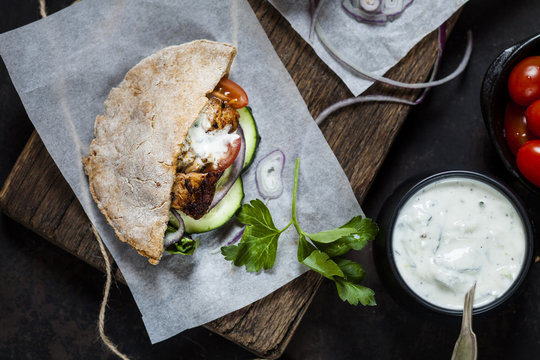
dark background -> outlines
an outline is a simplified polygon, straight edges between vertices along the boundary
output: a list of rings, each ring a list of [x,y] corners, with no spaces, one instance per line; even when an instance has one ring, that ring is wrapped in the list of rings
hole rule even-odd
[[[447,44],[440,75],[449,74],[460,61],[468,29],[474,32],[474,49],[468,68],[462,76],[448,84],[433,89],[426,101],[412,110],[362,206],[368,216],[375,217],[384,201],[402,181],[426,171],[456,169],[474,170],[498,177],[521,196],[533,218],[540,222],[539,198],[527,192],[506,173],[488,138],[479,108],[479,93],[483,74],[497,54],[514,43],[540,31],[540,1],[474,1],[467,3]],[[96,324],[104,281],[104,275],[16,223],[4,215],[0,216],[0,358],[17,359],[114,358],[99,340]],[[285,359],[449,359],[459,330],[459,320],[446,321],[412,312],[389,297],[375,272],[368,273],[367,284],[375,289],[378,306],[370,308],[354,307],[341,303],[331,282],[324,281],[284,354]],[[256,356],[201,327],[186,331],[162,343],[150,345],[137,308],[127,287],[120,284],[112,287],[107,315],[106,332],[121,350],[133,358],[232,359],[252,359]],[[520,293],[498,311],[473,319],[478,339],[480,359],[515,359],[538,358],[540,351],[540,265],[533,264],[528,278]],[[0,62],[0,184],[4,182],[33,128],[11,83],[4,65]],[[0,34],[39,19],[38,0],[0,0]],[[48,13],[54,13],[72,2],[48,0]],[[358,258],[372,268],[371,249],[367,249]]]

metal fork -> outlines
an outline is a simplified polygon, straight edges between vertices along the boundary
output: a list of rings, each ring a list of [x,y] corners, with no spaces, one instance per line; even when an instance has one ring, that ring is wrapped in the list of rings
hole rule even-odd
[[[472,330],[472,312],[476,282],[468,292],[465,297],[461,330],[455,345],[451,360],[477,360],[477,347],[476,336]]]

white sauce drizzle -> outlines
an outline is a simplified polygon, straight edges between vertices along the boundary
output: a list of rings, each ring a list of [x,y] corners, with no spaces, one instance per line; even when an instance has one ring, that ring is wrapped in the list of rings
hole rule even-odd
[[[392,245],[395,262],[399,272],[406,283],[414,292],[428,302],[446,309],[458,310],[463,308],[464,295],[475,282],[477,283],[474,307],[487,305],[505,293],[514,282],[521,270],[525,259],[525,250],[526,246],[524,225],[520,216],[507,198],[498,190],[483,182],[463,177],[453,177],[436,181],[429,184],[410,197],[399,212],[393,231]]]
[[[211,128],[211,124],[204,109],[190,128],[182,149],[183,156],[180,160],[179,166],[182,167],[191,164],[195,164],[201,168],[205,165],[210,163],[215,164],[227,154],[229,150],[229,145],[238,139],[239,135],[235,132],[229,133],[231,126],[227,125],[223,129],[215,130]]]

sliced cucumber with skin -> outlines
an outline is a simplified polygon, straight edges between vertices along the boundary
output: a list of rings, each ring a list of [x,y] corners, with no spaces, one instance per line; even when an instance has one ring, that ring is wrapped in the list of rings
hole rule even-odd
[[[180,211],[179,212],[184,222],[185,232],[190,234],[211,231],[225,224],[237,211],[241,207],[243,198],[244,197],[242,179],[239,177],[221,201],[209,212],[199,219],[197,220],[187,215]]]
[[[260,138],[257,127],[250,108],[246,106],[237,110],[239,114],[239,123],[243,130],[246,144],[245,160],[244,161],[243,170],[247,169],[253,161],[254,157]]]

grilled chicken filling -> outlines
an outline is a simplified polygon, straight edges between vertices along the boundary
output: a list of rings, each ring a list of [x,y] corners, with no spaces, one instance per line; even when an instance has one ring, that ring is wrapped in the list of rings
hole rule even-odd
[[[230,164],[224,165],[230,161],[232,144],[240,138],[237,132],[239,113],[225,102],[215,97],[211,97],[206,107],[190,129],[178,159],[177,171],[172,191],[172,207],[179,210],[196,219],[200,218],[207,212],[215,194],[217,184],[224,171]]]

